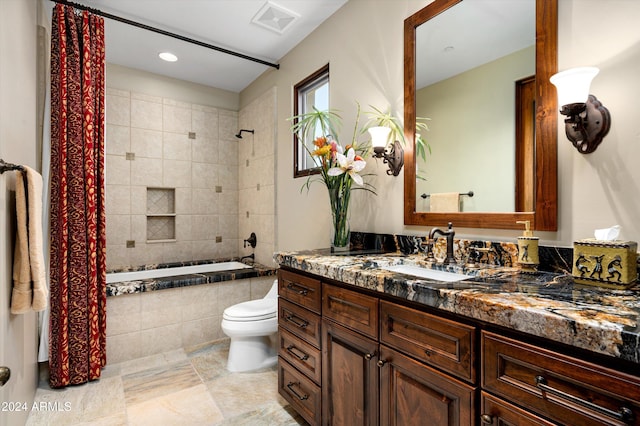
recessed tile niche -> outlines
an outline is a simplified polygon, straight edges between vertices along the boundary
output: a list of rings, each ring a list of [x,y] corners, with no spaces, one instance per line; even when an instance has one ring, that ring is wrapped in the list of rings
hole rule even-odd
[[[147,242],[158,242],[175,241],[176,237],[175,232],[175,188],[155,188],[147,187]]]

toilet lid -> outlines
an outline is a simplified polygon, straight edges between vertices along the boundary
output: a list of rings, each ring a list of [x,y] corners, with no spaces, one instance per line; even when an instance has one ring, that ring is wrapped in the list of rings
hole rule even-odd
[[[224,319],[235,321],[257,321],[276,317],[277,305],[277,299],[258,299],[237,304],[225,309],[223,315]]]

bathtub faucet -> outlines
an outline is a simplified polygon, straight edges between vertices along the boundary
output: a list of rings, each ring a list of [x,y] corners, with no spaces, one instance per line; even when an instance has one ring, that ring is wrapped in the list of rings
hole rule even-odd
[[[244,256],[240,258],[240,262],[241,262],[246,259],[250,259],[253,262],[255,262],[255,255],[253,252],[252,254],[245,256]]]
[[[255,233],[253,232],[252,231],[249,238],[244,240],[244,245],[242,245],[246,248],[247,247],[247,243],[253,248],[255,248],[257,243],[257,238]]]

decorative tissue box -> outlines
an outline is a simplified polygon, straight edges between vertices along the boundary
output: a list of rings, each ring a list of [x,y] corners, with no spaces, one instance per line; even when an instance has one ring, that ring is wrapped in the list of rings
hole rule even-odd
[[[574,242],[573,267],[572,273],[576,283],[614,288],[626,288],[635,284],[637,277],[637,242],[627,241],[605,241],[593,239],[585,239]]]

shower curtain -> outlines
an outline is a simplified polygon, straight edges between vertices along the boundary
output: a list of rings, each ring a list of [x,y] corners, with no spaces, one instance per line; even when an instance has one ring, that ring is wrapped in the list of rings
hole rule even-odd
[[[106,360],[105,344],[106,328],[105,212],[104,207],[104,87],[105,62],[103,19],[88,12],[76,13],[72,7],[57,4],[53,12],[51,36],[51,96],[50,233],[50,347],[49,351],[50,385],[57,388],[98,379]]]

